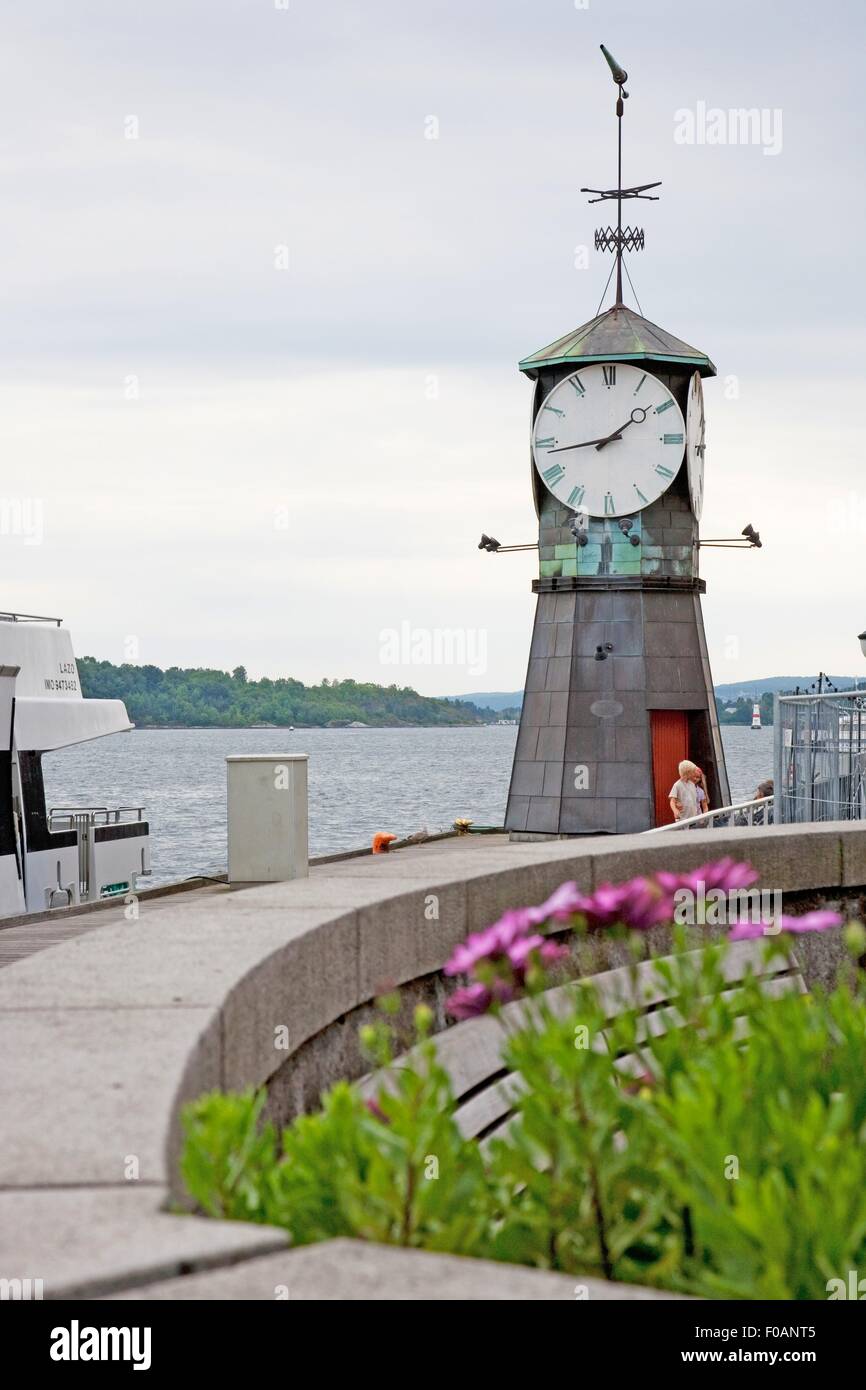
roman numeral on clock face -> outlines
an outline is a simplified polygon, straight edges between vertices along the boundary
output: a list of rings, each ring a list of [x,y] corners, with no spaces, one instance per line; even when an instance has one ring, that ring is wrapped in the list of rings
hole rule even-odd
[[[610,493],[606,493],[604,499],[604,511],[605,515],[615,515],[615,505],[613,497]]]
[[[536,438],[536,448],[551,449],[555,442],[555,437],[551,436],[552,437]]]
[[[660,476],[669,480],[674,477],[674,472],[661,464],[657,464],[655,467],[655,472]]]
[[[566,473],[561,465],[557,463],[543,472],[543,477],[545,482],[552,486]]]
[[[585,387],[576,376],[569,379],[571,385],[578,397],[583,397],[585,394]]]
[[[549,411],[559,417],[564,417],[565,413],[563,410],[551,405],[545,405],[541,408],[546,411]]]
[[[663,434],[663,444],[682,445],[684,437],[682,433]]]
[[[669,399],[656,407],[655,413],[658,415],[671,408],[674,404],[673,400]]]
[[[616,367],[613,365],[603,367],[603,372],[604,384],[609,388],[615,386],[616,380]]]
[[[567,500],[567,505],[574,507],[580,506],[585,492],[585,486],[577,486],[571,492]]]

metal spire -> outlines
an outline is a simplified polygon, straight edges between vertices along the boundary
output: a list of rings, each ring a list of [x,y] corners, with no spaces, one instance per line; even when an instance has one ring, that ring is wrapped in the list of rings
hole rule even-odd
[[[595,250],[612,250],[616,257],[616,294],[615,307],[623,307],[622,260],[624,251],[642,250],[644,246],[644,233],[642,228],[622,227],[622,200],[642,198],[646,200],[657,201],[659,197],[646,193],[648,189],[661,186],[661,181],[626,188],[622,188],[622,119],[624,112],[624,101],[629,95],[624,86],[628,76],[604,45],[600,46],[618,90],[616,105],[617,127],[617,188],[608,190],[581,188],[580,192],[587,192],[597,195],[588,201],[592,203],[617,199],[617,226],[595,230]]]

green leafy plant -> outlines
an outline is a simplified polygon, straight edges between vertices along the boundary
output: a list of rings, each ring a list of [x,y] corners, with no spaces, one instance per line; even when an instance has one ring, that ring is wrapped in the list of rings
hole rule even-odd
[[[183,1177],[199,1207],[210,1214],[282,1225],[297,1244],[346,1235],[382,1242],[475,1255],[719,1298],[813,1299],[826,1297],[828,1281],[866,1266],[866,1007],[858,981],[809,995],[770,989],[752,970],[731,985],[728,939],[690,950],[685,928],[675,929],[675,953],[653,964],[662,1006],[646,1014],[638,966],[647,927],[669,916],[673,877],[601,890],[588,901],[567,884],[538,909],[520,909],[458,948],[448,968],[470,979],[453,997],[459,1017],[496,1012],[503,1022],[502,1068],[513,1114],[506,1131],[482,1143],[464,1139],[456,1122],[453,1088],[429,1035],[430,1011],[416,1010],[417,1046],[395,1062],[390,1000],[384,1000],[382,1022],[361,1032],[377,1079],[366,1091],[342,1082],[323,1095],[321,1111],[297,1118],[279,1138],[262,1117],[264,1095],[206,1096],[187,1108]],[[615,931],[635,946],[623,1008],[597,989],[591,978],[549,992],[551,968],[561,964],[564,951],[545,939],[545,930],[566,920],[577,929]],[[831,913],[780,920],[784,935],[839,924]],[[747,865],[712,868],[720,882],[748,882]],[[862,953],[863,930],[849,928],[851,952]],[[736,928],[731,937],[756,935],[752,928]],[[790,949],[771,939],[766,953]],[[520,1014],[502,1006],[521,997]]]
[[[284,1225],[295,1244],[351,1235],[374,1241],[466,1253],[476,1251],[486,1226],[489,1203],[485,1171],[477,1145],[462,1138],[455,1122],[452,1086],[428,1036],[429,1014],[416,1011],[419,1037],[412,1064],[396,1067],[376,1100],[366,1102],[355,1088],[340,1082],[323,1095],[321,1111],[299,1117],[283,1132],[280,1150],[270,1124],[255,1135],[265,1095],[207,1096],[185,1109],[186,1142],[181,1170],[189,1191],[202,1209],[213,1214]],[[366,1036],[369,1052],[381,1066],[392,1062],[392,1032],[385,1022]]]
[[[261,1125],[261,1115],[266,1099],[265,1093],[223,1094],[214,1091],[186,1106],[184,1112],[185,1143],[181,1160],[181,1171],[186,1187],[201,1208],[209,1215],[239,1220],[270,1221],[272,1213],[266,1198],[267,1176],[273,1169],[276,1157],[276,1143],[273,1125]]]

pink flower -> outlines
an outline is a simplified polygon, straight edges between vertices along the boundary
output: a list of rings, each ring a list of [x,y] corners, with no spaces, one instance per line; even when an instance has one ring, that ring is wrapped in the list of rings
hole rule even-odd
[[[621,910],[626,900],[629,885],[602,884],[586,901],[581,911],[592,929],[613,925],[620,921]]]
[[[552,941],[544,941],[539,951],[539,958],[546,965],[553,964],[568,958],[569,952],[567,947],[556,943]]]
[[[781,914],[774,924],[782,931],[796,933],[828,930],[842,925],[844,919],[840,914],[829,910],[821,910],[807,913],[799,917]],[[728,938],[731,942],[757,938],[767,935],[775,935],[777,932],[766,930],[771,923],[755,922],[747,922],[735,925],[729,933]]]
[[[559,886],[545,902],[536,907],[527,910],[530,923],[540,925],[550,920],[566,921],[577,914],[583,912],[588,899],[579,891],[575,882],[569,881]]]
[[[519,939],[509,950],[508,955],[509,960],[516,970],[525,970],[532,952],[538,951],[540,960],[545,964],[552,964],[567,957],[569,953],[567,948],[551,941],[547,941],[539,934]]]
[[[620,885],[603,884],[585,901],[582,912],[590,929],[596,930],[620,924],[632,930],[645,930],[660,923],[672,921],[674,906],[672,896],[655,878],[638,877]]]
[[[485,960],[495,960],[506,956],[510,947],[521,937],[527,934],[531,924],[528,916],[530,909],[523,908],[506,912],[497,922],[480,932],[471,934],[466,941],[456,947],[444,968],[444,973],[448,975],[471,973],[475,966]]]
[[[526,908],[507,913],[495,924],[481,932],[472,934],[466,942],[456,948],[444,969],[448,975],[464,973],[475,977],[470,984],[457,990],[447,1001],[448,1011],[458,1019],[476,1017],[488,1011],[493,1005],[507,1003],[526,987],[528,973],[534,966],[542,968],[555,964],[569,955],[567,948],[547,940],[539,933],[529,933]]]
[[[772,924],[760,922],[744,922],[736,925],[728,932],[728,940],[732,942],[759,938],[767,935],[767,926]]]
[[[720,889],[725,893],[749,887],[756,882],[759,876],[752,866],[745,862],[738,862],[727,856],[720,860],[708,863],[695,870],[680,874],[664,871],[660,871],[656,876],[659,883],[672,896],[679,888],[685,888],[698,895],[702,883],[705,890]]]
[[[449,1011],[458,1021],[481,1016],[488,1012],[493,1002],[493,995],[490,989],[479,982],[461,988],[455,991],[449,998],[446,1006]]]
[[[844,920],[842,914],[829,910],[817,910],[800,916],[780,915],[779,924],[784,931],[797,932],[823,931],[842,925]]]

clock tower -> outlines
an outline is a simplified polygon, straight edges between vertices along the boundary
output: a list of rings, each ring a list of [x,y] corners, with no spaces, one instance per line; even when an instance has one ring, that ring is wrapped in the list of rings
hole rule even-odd
[[[515,837],[637,832],[671,821],[668,796],[681,759],[690,758],[705,772],[712,807],[730,802],[701,609],[698,526],[702,507],[705,436],[702,379],[716,374],[708,356],[623,304],[623,251],[643,249],[643,231],[622,225],[622,202],[647,197],[658,183],[622,188],[621,159],[626,74],[603,48],[617,88],[618,177],[616,190],[581,190],[617,203],[617,226],[596,231],[595,247],[615,252],[616,302],[584,325],[519,362],[520,369],[534,384],[530,447],[534,498],[539,520],[539,578],[533,582],[537,605],[505,824]]]

